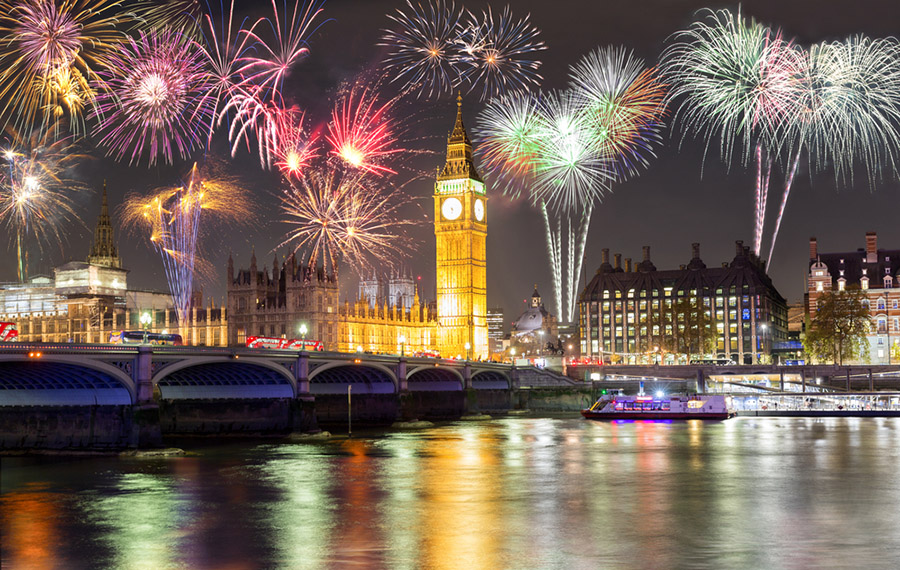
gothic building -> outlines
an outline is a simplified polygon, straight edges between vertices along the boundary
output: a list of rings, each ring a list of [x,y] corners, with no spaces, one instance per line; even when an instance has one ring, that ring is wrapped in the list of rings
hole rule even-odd
[[[235,271],[230,259],[228,274],[228,303],[231,322],[229,343],[244,344],[248,336],[283,336],[296,339],[301,324],[307,324],[307,338],[323,341],[326,350],[357,351],[398,354],[436,353],[449,358],[487,358],[486,245],[487,222],[485,185],[475,169],[471,143],[462,121],[461,98],[458,98],[456,122],[449,136],[446,162],[436,179],[434,195],[437,300],[432,306],[422,300],[411,276],[405,272],[389,275],[386,280],[370,275],[360,280],[357,301],[338,304],[338,285],[335,276],[297,266],[293,258],[279,266],[276,260],[271,272],[257,269],[254,255],[249,270]]]
[[[839,291],[856,286],[864,291],[873,325],[868,336],[869,352],[864,360],[873,364],[887,364],[900,362],[900,250],[879,249],[876,232],[867,232],[866,237],[866,247],[852,251],[828,253],[819,252],[816,237],[811,238],[809,244],[808,288],[805,296],[806,316],[812,319],[817,309],[819,296],[826,292]]]
[[[35,276],[26,283],[0,284],[0,321],[11,321],[17,324],[20,342],[89,343],[108,343],[110,334],[123,330],[144,330],[139,317],[146,312],[151,318],[148,332],[168,332],[181,334],[185,344],[225,346],[227,326],[226,310],[215,308],[211,303],[206,309],[202,305],[202,295],[198,293],[191,311],[190,322],[179,323],[169,295],[165,293],[128,288],[127,280],[128,270],[124,269],[116,245],[108,205],[107,189],[104,183],[101,207],[94,233],[93,243],[86,261],[72,261],[54,269],[54,276]]]

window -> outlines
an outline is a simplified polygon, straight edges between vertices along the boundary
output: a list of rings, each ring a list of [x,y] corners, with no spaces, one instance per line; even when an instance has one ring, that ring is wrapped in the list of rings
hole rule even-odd
[[[885,303],[884,299],[879,298],[877,302],[877,309],[880,310],[884,310],[885,308]]]
[[[842,276],[838,281],[838,290],[840,291],[844,291],[845,289],[846,281]]]
[[[892,278],[889,276],[885,276],[884,279],[884,288],[892,288]]]
[[[820,292],[824,290],[824,283],[820,281],[821,282],[817,282],[816,286],[816,290],[819,292]]]
[[[861,287],[861,289],[866,290],[869,288],[869,281],[867,277],[862,277],[860,281]],[[843,290],[843,288],[840,289]]]

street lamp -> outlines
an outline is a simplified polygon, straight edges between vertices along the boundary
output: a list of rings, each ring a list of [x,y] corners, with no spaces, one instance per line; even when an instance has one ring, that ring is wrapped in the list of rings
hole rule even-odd
[[[143,327],[143,344],[147,344],[148,340],[148,328],[152,320],[150,313],[145,311],[141,315],[139,320]]]
[[[306,350],[305,339],[306,335],[308,331],[307,325],[305,323],[301,323],[299,327],[299,333],[301,337],[301,350]]]
[[[510,353],[513,365],[515,365],[515,359],[516,351],[515,347],[511,347],[510,349]]]
[[[760,325],[761,332],[762,334],[760,352],[760,357],[765,356],[766,342],[765,344],[766,333],[768,326],[765,322]]]
[[[405,346],[406,338],[405,336],[401,334],[398,339],[401,349],[401,357],[403,357],[405,353]]]
[[[468,361],[470,358],[470,351],[472,346],[470,342],[466,342],[464,346],[465,346],[466,354],[466,360]]]

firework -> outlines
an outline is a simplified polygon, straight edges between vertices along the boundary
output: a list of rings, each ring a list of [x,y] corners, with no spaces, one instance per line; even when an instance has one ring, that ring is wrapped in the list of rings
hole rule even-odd
[[[258,86],[253,86],[232,90],[219,116],[219,123],[223,121],[227,113],[233,113],[232,121],[229,130],[229,139],[232,143],[231,155],[235,156],[242,140],[244,140],[249,151],[252,136],[256,138],[261,168],[270,168],[276,158],[278,147],[279,118],[284,111],[279,103],[262,97],[260,92],[265,88]]]
[[[310,133],[304,127],[304,114],[293,109],[289,109],[279,113],[277,120],[277,138],[278,142],[276,152],[277,160],[275,164],[286,178],[289,177],[298,178],[309,165],[316,155],[316,133]]]
[[[660,131],[664,108],[665,87],[657,78],[654,69],[645,69],[643,63],[623,48],[597,48],[571,68],[570,76],[572,87],[593,133],[593,137],[598,153],[610,162],[619,180],[636,173],[638,166],[648,166],[648,157],[653,156],[653,146],[661,142]]]
[[[159,32],[151,30],[131,39],[128,46],[112,56],[109,69],[102,73],[112,91],[98,95],[97,114],[100,121],[101,144],[109,148],[108,153],[120,159],[129,154],[129,163],[138,162],[144,154],[153,165],[160,157],[171,164],[174,154],[184,159],[200,143],[212,120],[212,100],[205,96],[216,86],[203,65],[203,57],[195,42],[183,34],[167,30]]]
[[[246,75],[251,65],[243,59],[251,45],[246,30],[253,28],[256,24],[245,27],[246,19],[235,30],[234,21],[234,3],[233,0],[228,11],[220,20],[216,20],[209,14],[205,15],[203,30],[203,41],[200,47],[210,73],[213,88],[204,95],[211,109],[211,116],[218,121],[210,121],[207,139],[207,146],[209,145],[215,125],[224,120],[220,113],[224,114],[223,108],[233,93],[240,92],[247,83]]]
[[[200,0],[141,0],[135,4],[135,9],[144,23],[151,28],[158,30],[173,29],[192,37],[198,35],[201,19],[203,15],[203,10]]]
[[[334,170],[325,173],[312,172],[301,178],[299,186],[289,185],[282,195],[282,209],[291,228],[280,246],[291,244],[295,252],[303,250],[309,267],[314,268],[320,264],[328,272],[337,272],[338,263],[346,263],[361,273],[372,267],[373,263],[390,266],[401,256],[406,254],[408,239],[401,239],[402,227],[414,223],[397,217],[398,210],[402,204],[395,193],[383,193],[356,174],[346,175]]]
[[[387,70],[395,73],[391,82],[404,81],[407,89],[416,90],[418,96],[425,94],[429,97],[448,92],[459,83],[458,54],[458,41],[461,35],[460,21],[463,10],[457,10],[454,3],[448,4],[442,0],[427,3],[425,7],[420,4],[414,5],[411,0],[407,0],[408,14],[398,9],[396,15],[387,16],[397,25],[397,30],[385,30],[380,45],[390,48],[384,63]]]
[[[506,184],[507,193],[518,196],[527,184],[521,184],[532,171],[534,162],[537,160],[540,134],[539,127],[538,106],[533,96],[525,92],[514,91],[491,101],[479,116],[475,133],[479,139],[478,152],[485,167],[494,174],[500,184]]]
[[[529,15],[516,21],[507,5],[496,17],[490,8],[483,15],[483,21],[479,22],[469,13],[469,23],[463,27],[463,33],[458,41],[462,45],[461,60],[468,67],[464,73],[474,91],[480,83],[481,99],[487,99],[498,95],[503,91],[510,88],[526,90],[540,84],[542,78],[538,72],[541,62],[535,58],[535,53],[546,49],[546,45],[539,38],[539,30],[529,22]]]
[[[27,264],[28,238],[32,237],[40,249],[46,243],[53,241],[61,244],[63,223],[79,220],[73,208],[72,193],[80,187],[75,181],[66,178],[65,171],[84,156],[76,152],[71,137],[56,138],[53,134],[56,129],[48,128],[26,134],[10,129],[8,138],[0,156],[8,164],[0,173],[0,221],[8,228],[10,236],[15,236],[18,262],[18,279],[24,282],[28,275]]]
[[[97,75],[97,71],[108,66],[112,56],[127,40],[121,29],[134,21],[134,15],[122,9],[123,0],[70,0],[65,2],[17,0],[1,0],[0,5],[0,64],[0,125],[14,124],[20,130],[29,130],[38,122],[43,128],[66,115],[69,127],[74,131],[84,130],[82,110],[93,102],[96,92],[107,88]]]
[[[239,60],[245,68],[248,82],[268,89],[274,98],[280,90],[285,77],[294,65],[304,59],[310,53],[306,38],[315,31],[312,24],[321,11],[322,2],[316,1],[305,2],[301,5],[300,0],[296,0],[292,11],[289,17],[281,18],[276,1],[272,0],[274,19],[264,21],[269,24],[271,39],[256,31],[259,26],[255,25],[243,32],[261,54],[260,56],[247,55]],[[287,16],[287,3],[283,9]]]
[[[150,240],[162,259],[170,290],[180,324],[187,321],[191,305],[191,296],[195,277],[204,273],[207,264],[203,260],[200,248],[202,231],[208,223],[214,220],[225,222],[238,222],[250,216],[244,191],[228,177],[220,176],[205,177],[195,163],[184,186],[157,189],[148,196],[128,195],[123,206],[125,224],[150,232]]]
[[[346,89],[335,105],[325,138],[331,147],[329,153],[347,167],[374,174],[397,174],[382,162],[387,158],[402,151],[396,146],[399,127],[393,120],[392,112],[399,99],[393,98],[380,102],[378,86],[359,82]]]

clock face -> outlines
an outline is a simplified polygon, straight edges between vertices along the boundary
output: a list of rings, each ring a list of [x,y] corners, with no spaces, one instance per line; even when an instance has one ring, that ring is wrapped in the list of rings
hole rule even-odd
[[[484,207],[484,203],[482,199],[476,199],[474,206],[474,212],[476,220],[480,222],[483,221],[485,212]]]
[[[441,211],[444,218],[450,220],[455,220],[462,214],[462,205],[458,198],[451,197],[443,201]]]

